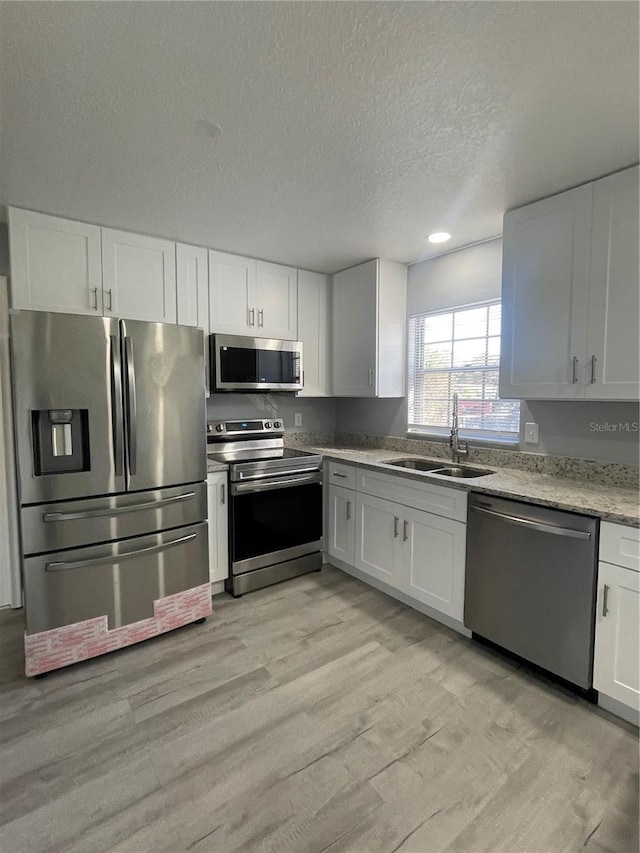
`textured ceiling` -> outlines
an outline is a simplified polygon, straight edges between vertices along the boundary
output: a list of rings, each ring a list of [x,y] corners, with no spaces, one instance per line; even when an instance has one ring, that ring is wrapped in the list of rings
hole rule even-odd
[[[638,160],[638,4],[633,2],[371,2],[43,3],[1,2],[0,6],[2,75],[0,201],[330,272],[375,255],[407,262],[430,255],[424,235],[444,228],[455,236],[447,248],[500,234],[503,210],[625,166]],[[195,127],[200,118],[219,124],[223,133],[212,139]]]

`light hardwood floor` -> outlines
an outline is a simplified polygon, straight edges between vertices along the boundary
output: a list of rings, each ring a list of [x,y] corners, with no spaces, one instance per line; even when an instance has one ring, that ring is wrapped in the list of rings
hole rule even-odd
[[[293,852],[350,851],[555,853],[638,850],[638,745],[635,730],[523,669],[330,567],[314,574],[234,600],[223,595],[214,599],[214,613],[203,626],[189,626],[157,639],[32,681],[23,676],[21,612],[0,613],[2,704],[0,850],[4,853],[131,851]]]

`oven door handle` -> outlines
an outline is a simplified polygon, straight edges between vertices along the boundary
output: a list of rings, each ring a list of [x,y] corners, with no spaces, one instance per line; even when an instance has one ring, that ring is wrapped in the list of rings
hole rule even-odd
[[[263,471],[256,473],[248,473],[241,471],[238,476],[240,480],[244,481],[253,480],[261,480],[270,477],[281,477],[286,474],[287,476],[310,473],[318,473],[318,468],[317,467],[304,467],[285,471],[275,472]]]
[[[232,496],[243,494],[260,492],[293,487],[305,484],[316,483],[322,483],[322,472],[315,472],[301,476],[294,476],[278,479],[272,479],[233,484],[231,491]]]

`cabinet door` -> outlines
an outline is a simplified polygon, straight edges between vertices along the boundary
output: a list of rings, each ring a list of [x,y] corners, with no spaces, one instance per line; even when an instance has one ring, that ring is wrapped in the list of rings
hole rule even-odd
[[[329,491],[328,554],[350,565],[354,565],[355,543],[355,492],[350,490],[332,486]]]
[[[211,584],[226,580],[229,566],[228,555],[228,508],[227,499],[228,493],[227,472],[208,474],[207,483],[208,510],[209,552],[209,574]]]
[[[406,511],[404,507],[382,499],[358,493],[356,497],[356,554],[355,564],[358,569],[396,588],[400,588],[398,573],[398,548],[400,541],[402,522],[401,517]]]
[[[640,710],[640,572],[600,562],[598,572],[598,587],[594,668],[594,688],[636,710]]]
[[[208,267],[208,253],[206,249],[183,244],[176,244],[177,304],[177,324],[202,328],[207,335],[209,331],[209,290]]]
[[[377,313],[378,261],[375,259],[334,275],[333,282],[333,396],[362,397],[376,397],[375,377],[377,341]]]
[[[328,314],[329,298],[329,287],[328,276],[299,269],[298,274],[298,338],[303,344],[303,388],[297,396],[312,397],[330,396],[329,343]]]
[[[585,396],[586,339],[593,183],[507,213],[504,218],[500,397],[532,399],[571,399]]]
[[[297,340],[297,269],[259,261],[257,261],[257,292],[256,307],[257,335],[261,337],[291,340]]]
[[[176,323],[177,312],[176,295],[176,256],[175,243],[141,235],[102,228],[103,299],[105,315],[121,317],[127,319],[169,323]]]
[[[432,514],[403,507],[402,549],[401,588],[411,597],[461,622],[463,618],[465,569],[466,527],[464,523],[443,518]]]
[[[209,251],[209,283],[210,329],[211,333],[219,333],[245,335],[256,334],[257,327],[256,292],[256,260],[215,251]]]
[[[12,307],[18,309],[50,311],[68,313],[102,315],[102,265],[99,227],[15,208],[9,208],[9,228]]]
[[[590,298],[589,305],[587,399],[638,400],[640,379],[639,326],[639,235],[638,166],[595,182],[594,197]]]

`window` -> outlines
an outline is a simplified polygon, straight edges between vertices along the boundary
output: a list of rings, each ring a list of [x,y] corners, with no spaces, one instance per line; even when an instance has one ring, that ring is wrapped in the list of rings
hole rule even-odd
[[[520,403],[516,401],[498,399],[501,311],[500,300],[473,306],[467,306],[451,311],[428,313],[411,317],[409,328],[409,374],[408,431],[447,436],[450,431],[453,394],[457,392],[459,401],[459,430],[466,437],[515,442],[519,436]]]

